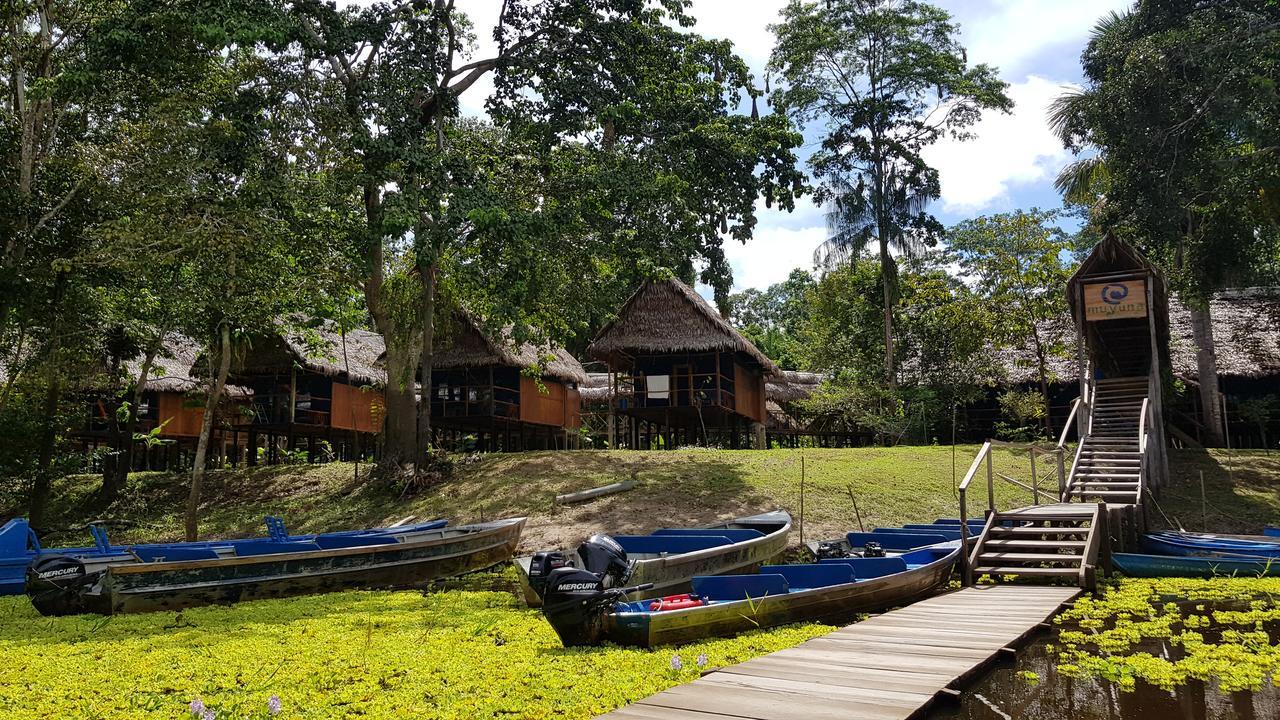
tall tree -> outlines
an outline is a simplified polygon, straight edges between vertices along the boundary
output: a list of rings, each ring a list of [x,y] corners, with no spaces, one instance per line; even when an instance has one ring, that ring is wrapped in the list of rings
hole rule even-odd
[[[997,346],[1031,346],[1036,362],[1036,377],[1045,411],[1043,418],[1046,431],[1051,431],[1048,409],[1049,405],[1050,360],[1068,351],[1053,327],[1067,316],[1066,299],[1062,292],[1072,268],[1062,260],[1071,247],[1071,238],[1056,224],[1057,212],[1033,209],[974,219],[961,223],[949,231],[947,243],[958,260],[964,276],[989,305],[992,319],[993,340]]]
[[[752,288],[729,297],[729,320],[767,355],[785,369],[799,370],[803,364],[801,335],[808,316],[810,296],[816,285],[811,272],[797,268],[783,282],[772,285],[762,291]]]
[[[893,316],[897,287],[894,253],[934,244],[943,227],[923,208],[940,194],[939,174],[922,159],[922,150],[943,137],[967,138],[966,129],[978,120],[984,108],[1007,111],[1013,106],[995,69],[982,63],[970,68],[949,15],[937,7],[913,0],[792,0],[782,12],[783,22],[773,27],[778,39],[768,67],[787,83],[772,99],[776,107],[801,123],[821,122],[825,129],[819,150],[810,158],[810,167],[821,183],[814,199],[832,205],[832,235],[826,247],[847,258],[870,244],[877,248],[883,282],[884,380],[895,383]]]
[[[1059,186],[1070,200],[1093,204],[1092,224],[1122,234],[1158,262],[1190,308],[1198,355],[1200,397],[1206,436],[1211,444],[1221,444],[1223,428],[1209,300],[1214,291],[1237,284],[1277,282],[1277,262],[1280,252],[1280,128],[1275,121],[1280,94],[1280,5],[1262,0],[1235,3],[1157,2],[1142,0],[1131,12],[1103,17],[1082,55],[1085,87],[1058,99],[1050,118],[1066,146],[1082,156],[1059,177]]]

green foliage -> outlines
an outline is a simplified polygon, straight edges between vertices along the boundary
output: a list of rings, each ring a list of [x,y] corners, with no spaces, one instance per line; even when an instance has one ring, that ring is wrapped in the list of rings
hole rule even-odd
[[[811,295],[817,283],[809,272],[796,268],[784,282],[772,285],[763,291],[752,288],[729,297],[730,321],[763,352],[785,370],[797,370],[804,366],[803,345],[801,335],[808,318]]]
[[[454,590],[426,592],[353,592],[134,616],[39,618],[25,598],[0,598],[0,653],[7,659],[0,671],[0,714],[13,719],[90,716],[103,718],[188,717],[188,705],[197,698],[220,718],[268,718],[268,698],[278,695],[282,708],[279,718],[324,717],[357,714],[371,718],[399,717],[408,712],[420,717],[468,719],[518,717],[589,718],[698,676],[697,656],[705,655],[709,666],[724,666],[787,647],[830,631],[825,625],[800,625],[653,651],[612,647],[565,650],[539,611],[520,607],[509,568],[501,577],[480,573],[453,583]],[[684,658],[681,669],[673,669],[673,654]]]
[[[1043,437],[1042,423],[1047,414],[1047,408],[1043,396],[1037,391],[1011,391],[1000,393],[997,399],[1000,410],[1005,420],[995,422],[996,436],[1003,440],[1026,441]]]
[[[1280,647],[1268,631],[1280,617],[1280,578],[1235,578],[1189,579],[1166,578],[1162,579],[1122,579],[1108,584],[1100,595],[1083,597],[1053,622],[1067,627],[1059,633],[1059,673],[1097,677],[1116,682],[1122,690],[1133,690],[1138,680],[1169,690],[1191,680],[1216,681],[1224,692],[1259,689],[1266,682],[1280,683]],[[1170,650],[1166,653],[1153,654],[1148,647],[1152,641],[1162,641]]]

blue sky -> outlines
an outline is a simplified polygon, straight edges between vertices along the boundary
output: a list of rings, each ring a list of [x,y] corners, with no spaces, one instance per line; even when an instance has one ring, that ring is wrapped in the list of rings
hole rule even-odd
[[[1061,205],[1052,180],[1071,157],[1047,128],[1046,111],[1050,100],[1080,82],[1079,55],[1099,17],[1129,7],[1132,0],[933,0],[955,18],[971,64],[984,62],[997,67],[1016,106],[1011,114],[990,113],[973,129],[978,137],[968,142],[943,141],[926,151],[926,160],[940,171],[943,197],[929,209],[946,225],[981,215],[1032,207],[1051,208]],[[765,208],[762,201],[757,202],[759,222],[752,240],[745,244],[726,239],[725,251],[734,270],[735,288],[762,287],[783,280],[795,267],[812,268],[812,253],[825,236],[822,210],[805,197],[791,214]],[[731,39],[762,85],[763,69],[774,41],[767,25],[775,22],[786,0],[693,0],[692,13],[698,20],[695,30],[707,36]],[[480,44],[478,54],[485,54],[501,0],[465,0],[459,3],[472,17]],[[463,100],[464,112],[480,114],[486,92],[480,87]],[[806,137],[811,144],[815,137],[811,128]]]

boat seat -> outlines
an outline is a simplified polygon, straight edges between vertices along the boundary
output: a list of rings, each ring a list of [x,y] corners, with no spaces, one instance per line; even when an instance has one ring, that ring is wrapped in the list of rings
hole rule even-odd
[[[611,536],[627,553],[646,554],[658,554],[662,553],[675,554],[686,553],[733,544],[729,538],[721,535],[700,535],[694,536],[672,535],[651,535],[647,536]]]
[[[843,564],[849,566],[857,580],[867,580],[906,571],[907,567],[906,562],[900,557],[887,557],[885,558],[855,558],[827,559],[821,560],[818,564]]]
[[[134,546],[130,550],[141,562],[171,562],[197,560],[209,560],[219,558],[218,553],[212,547],[168,547],[158,546],[154,547]]]
[[[878,542],[885,550],[904,551],[932,544],[945,542],[949,539],[941,534],[931,533],[927,534],[897,533],[851,532],[846,536],[850,547],[865,547],[866,543],[870,541]]]
[[[758,575],[739,575],[695,576],[691,582],[693,592],[707,600],[732,601],[747,599],[758,599],[768,596],[785,595],[790,587],[785,577],[778,574],[760,574]]]
[[[235,544],[236,555],[244,557],[281,553],[285,553],[320,550],[320,546],[315,542],[286,542],[264,541],[250,541]]]
[[[654,531],[651,535],[656,536],[703,536],[712,535],[726,537],[736,543],[763,537],[765,533],[752,529],[725,529],[721,528],[709,529],[685,528],[665,528]]]
[[[935,534],[944,536],[949,540],[959,540],[961,536],[958,526],[953,530],[930,529],[926,532],[918,526],[914,527],[909,526],[904,528],[875,528],[872,532],[877,533],[904,534]]]
[[[448,524],[448,519],[439,519],[415,524],[392,527],[379,528],[375,530],[369,531],[384,534],[400,534],[439,529],[445,528]]]
[[[382,535],[321,535],[314,538],[314,543],[321,549],[330,549],[360,547],[380,545],[389,545],[400,544],[395,538]]]
[[[1264,535],[1270,537],[1280,537],[1280,527],[1268,526],[1264,528]]]
[[[761,574],[778,574],[784,576],[790,589],[803,588],[816,588],[851,583],[856,579],[852,567],[844,564],[829,564],[804,564],[763,566],[759,569]]]
[[[0,556],[7,557],[26,557],[29,534],[27,521],[23,518],[15,518],[6,522],[0,530]]]

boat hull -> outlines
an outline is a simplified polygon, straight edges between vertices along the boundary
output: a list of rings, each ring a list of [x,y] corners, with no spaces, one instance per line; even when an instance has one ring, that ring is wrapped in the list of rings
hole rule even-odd
[[[791,522],[790,515],[782,510],[758,515],[740,518],[708,529],[729,527],[754,528],[769,528],[764,536],[724,546],[664,557],[638,560],[626,584],[636,586],[651,583],[653,587],[627,595],[625,600],[638,600],[688,592],[693,576],[750,573],[785,553]],[[529,607],[541,607],[543,601],[528,583],[529,557],[520,557],[515,562],[525,600]]]
[[[1226,536],[1186,533],[1159,532],[1147,534],[1143,539],[1144,548],[1155,554],[1181,556],[1239,556],[1280,558],[1280,543],[1271,538],[1261,537],[1254,539],[1247,536]]]
[[[1200,578],[1223,577],[1271,577],[1280,576],[1280,560],[1267,558],[1212,557],[1176,556],[1124,553],[1114,553],[1112,559],[1114,568],[1125,575],[1132,577],[1193,577]]]
[[[526,518],[514,519],[424,533],[425,537],[397,544],[191,561],[138,563],[108,566],[97,582],[81,596],[85,612],[111,614],[175,610],[189,607],[322,593],[357,588],[408,588],[494,566],[512,558]]]
[[[798,622],[822,622],[835,624],[851,621],[857,614],[913,602],[934,593],[946,583],[959,556],[959,547],[945,556],[922,566],[896,574],[865,581],[799,591],[751,600],[744,600],[658,613],[621,612],[609,614],[605,621],[604,639],[620,644],[647,647],[684,643],[711,637],[731,636],[746,631]]]

